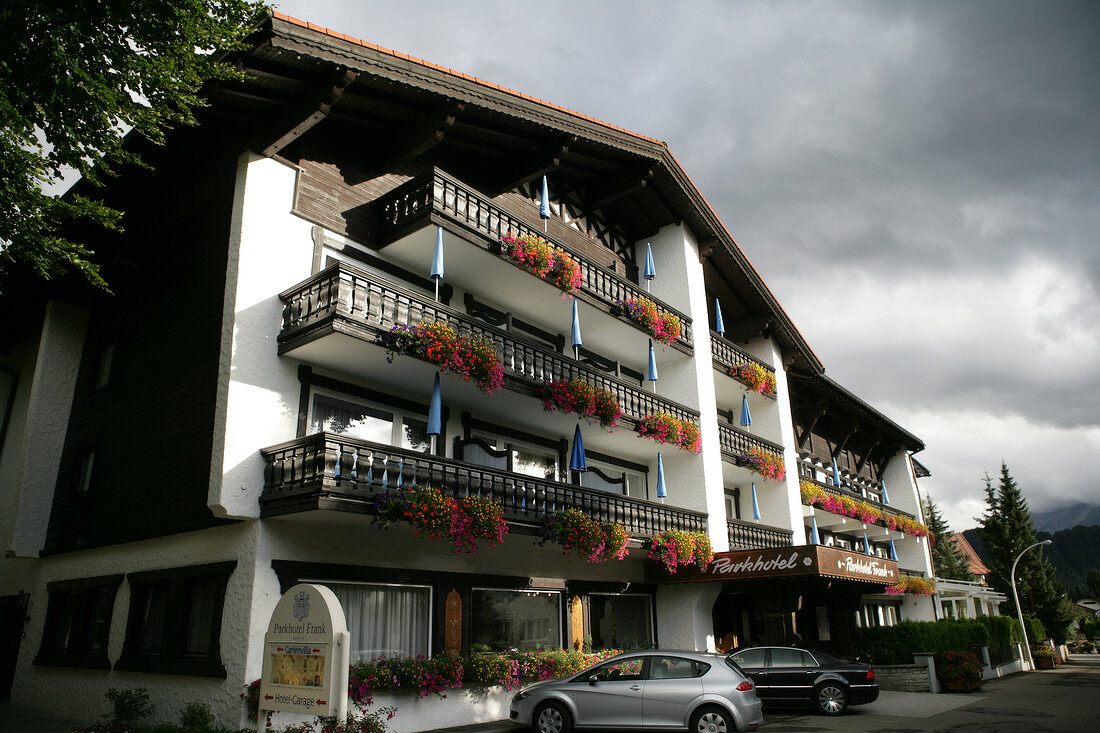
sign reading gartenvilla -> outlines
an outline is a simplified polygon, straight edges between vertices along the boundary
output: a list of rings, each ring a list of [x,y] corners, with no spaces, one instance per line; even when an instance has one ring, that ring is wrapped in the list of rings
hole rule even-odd
[[[650,582],[692,582],[804,576],[819,576],[857,580],[890,585],[897,583],[899,578],[898,562],[874,556],[818,545],[809,545],[774,549],[752,550],[717,553],[711,563],[703,569],[692,566],[681,566],[675,575],[670,575],[654,562],[647,565]]]

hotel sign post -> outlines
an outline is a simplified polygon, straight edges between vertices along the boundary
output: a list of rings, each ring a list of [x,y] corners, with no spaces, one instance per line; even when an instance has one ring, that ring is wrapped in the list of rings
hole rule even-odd
[[[654,564],[650,566],[649,580],[655,582],[692,582],[804,576],[812,575],[865,581],[892,585],[899,581],[898,562],[874,556],[818,545],[717,553],[713,561],[704,569],[687,566],[681,567],[675,575],[667,575]]]
[[[321,716],[335,716],[340,722],[347,718],[348,680],[350,637],[341,605],[333,592],[326,587],[310,584],[298,584],[287,591],[278,602],[271,616],[265,636],[256,733],[264,733],[266,726],[266,710],[303,713]]]

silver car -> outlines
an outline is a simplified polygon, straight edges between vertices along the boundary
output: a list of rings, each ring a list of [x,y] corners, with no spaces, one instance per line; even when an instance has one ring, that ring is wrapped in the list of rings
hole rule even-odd
[[[570,677],[532,684],[520,690],[512,699],[510,715],[511,722],[530,727],[539,733],[569,733],[573,728],[630,729],[687,729],[693,733],[728,733],[755,730],[763,723],[760,703],[752,681],[729,659],[720,655],[691,651],[649,650],[618,655]]]

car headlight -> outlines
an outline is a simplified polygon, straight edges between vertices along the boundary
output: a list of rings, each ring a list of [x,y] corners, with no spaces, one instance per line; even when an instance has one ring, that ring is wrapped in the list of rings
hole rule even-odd
[[[521,701],[528,698],[530,695],[530,693],[525,691],[521,691],[514,696],[513,701]]]

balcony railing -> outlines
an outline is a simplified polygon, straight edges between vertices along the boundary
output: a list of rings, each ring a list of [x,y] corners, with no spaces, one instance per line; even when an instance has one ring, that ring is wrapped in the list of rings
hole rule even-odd
[[[783,456],[783,447],[777,444],[755,436],[735,426],[719,421],[719,436],[723,459],[738,465],[743,465],[743,456],[747,455],[754,448],[779,458]]]
[[[915,515],[882,503],[878,498],[865,496],[858,492],[849,489],[845,487],[839,487],[821,482],[814,479],[802,478],[801,481],[808,481],[830,493],[837,496],[845,496],[854,499],[867,502],[877,509],[897,515],[906,517],[910,519],[916,519]]]
[[[788,547],[793,545],[793,531],[765,526],[756,523],[734,519],[727,519],[728,537],[731,550],[740,549],[755,549]]]
[[[775,375],[775,369],[765,362],[743,350],[721,336],[717,332],[711,331],[711,343],[712,359],[714,367],[727,374],[729,370],[750,364],[758,365],[771,374]],[[775,399],[774,393],[763,393],[768,397]]]
[[[336,509],[372,514],[374,500],[379,494],[414,485],[430,486],[455,499],[470,496],[493,499],[502,506],[505,520],[533,526],[566,509],[576,508],[594,520],[621,523],[633,537],[645,537],[667,530],[706,531],[706,514],[621,495],[532,477],[330,433],[318,433],[261,450],[265,462],[264,487],[260,500],[263,517],[315,509]]]
[[[283,328],[279,337],[281,354],[335,329],[374,342],[396,324],[415,325],[425,320],[449,323],[460,335],[481,337],[493,341],[502,360],[508,389],[532,395],[544,384],[556,380],[580,378],[615,395],[627,422],[632,423],[655,412],[665,412],[687,421],[698,423],[698,411],[660,397],[634,384],[562,355],[516,333],[500,330],[423,296],[339,261],[302,283],[280,294],[283,304]]]
[[[503,236],[519,237],[533,235],[543,238],[557,251],[569,254],[579,265],[582,277],[580,295],[613,310],[618,302],[630,299],[647,298],[655,303],[660,311],[678,316],[681,322],[681,336],[672,345],[691,354],[693,350],[691,320],[688,316],[647,293],[629,280],[592,261],[498,206],[448,174],[436,169],[432,174],[406,182],[377,201],[379,245],[383,246],[413,231],[427,218],[442,217],[477,235],[476,244],[495,254],[499,253],[498,243]],[[627,322],[643,330],[642,326],[624,317]]]

